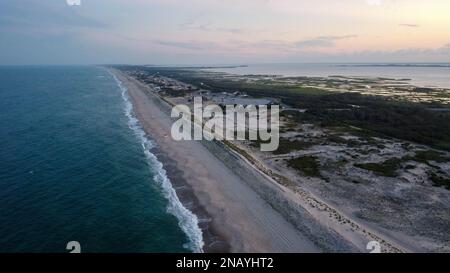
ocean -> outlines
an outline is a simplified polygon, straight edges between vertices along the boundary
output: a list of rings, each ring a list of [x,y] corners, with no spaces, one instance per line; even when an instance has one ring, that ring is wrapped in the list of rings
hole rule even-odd
[[[165,172],[163,165],[152,152],[154,145],[150,137],[145,135],[133,113],[125,88],[105,68],[97,67],[0,67],[0,252],[70,252],[66,248],[68,241],[80,242],[82,252],[199,252],[202,248],[202,240],[196,217],[180,203]]]
[[[230,67],[207,69],[214,71],[241,75],[252,74],[270,75],[293,76],[323,77],[334,76],[378,77],[398,79],[409,79],[411,84],[423,87],[429,87],[450,88],[450,64],[446,63],[413,63],[375,64],[371,63],[365,64],[301,64],[291,63],[293,64],[251,64],[246,66]]]

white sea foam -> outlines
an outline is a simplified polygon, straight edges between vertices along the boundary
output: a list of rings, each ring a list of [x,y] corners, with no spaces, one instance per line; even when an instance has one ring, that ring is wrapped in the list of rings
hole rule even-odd
[[[142,146],[150,167],[155,174],[154,179],[160,186],[163,194],[168,201],[167,211],[178,219],[179,225],[183,232],[187,235],[189,242],[185,247],[195,252],[203,252],[203,247],[204,245],[202,232],[199,226],[199,221],[196,215],[186,208],[180,201],[172,185],[170,180],[167,176],[166,171],[163,167],[163,165],[151,151],[155,144],[151,140],[147,138],[145,133],[138,119],[134,116],[132,103],[130,102],[127,89],[119,79],[112,73],[111,73],[121,90],[123,99],[125,103],[125,113],[128,118],[128,125],[141,142]]]

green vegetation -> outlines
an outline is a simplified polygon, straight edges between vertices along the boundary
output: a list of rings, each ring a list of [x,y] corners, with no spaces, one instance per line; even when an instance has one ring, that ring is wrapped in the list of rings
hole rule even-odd
[[[348,139],[348,140],[338,135],[332,134],[331,134],[327,136],[327,141],[334,143],[345,145],[348,147],[356,147],[361,145],[359,144],[363,144],[356,140],[350,139]]]
[[[423,151],[420,151],[416,152],[415,156],[412,158],[411,159],[415,161],[423,163],[428,164],[428,161],[434,161],[440,163],[450,162],[450,158],[443,156],[443,154],[439,152],[431,150],[427,150]]]
[[[408,161],[414,161],[429,164],[428,161],[443,162],[449,162],[449,158],[443,157],[441,153],[430,150],[425,151],[418,151],[414,157],[408,156],[401,158],[393,158],[385,161],[381,163],[376,163],[354,164],[354,166],[363,169],[367,170],[372,171],[378,175],[389,177],[396,177],[396,173],[398,169],[402,167],[402,164]],[[428,175],[432,182],[434,186],[439,187],[444,187],[450,190],[450,181],[443,172],[437,173],[430,171]],[[415,168],[414,165],[409,164],[405,166],[405,170],[410,170]]]
[[[302,173],[306,176],[311,177],[316,177],[323,178],[321,174],[320,173],[320,166],[319,162],[316,157],[312,156],[305,156],[303,157],[296,158],[288,160],[287,159],[288,166],[300,171]]]
[[[307,149],[313,146],[318,143],[312,142],[310,142],[295,140],[292,141],[288,139],[280,138],[279,148],[273,153],[278,155],[283,154],[287,154],[293,151],[297,151]]]
[[[380,163],[374,163],[354,164],[355,168],[356,167],[374,172],[378,175],[389,177],[396,177],[396,172],[401,166],[402,161],[403,163],[403,159],[399,158],[393,158]]]
[[[294,130],[299,123],[311,123],[317,126],[325,127],[333,132],[326,139],[311,141],[280,139],[280,145],[275,154],[287,154],[291,152],[306,149],[323,142],[330,142],[358,148],[358,153],[367,154],[386,147],[384,143],[373,137],[386,138],[390,137],[427,145],[437,148],[450,151],[450,117],[450,111],[436,111],[432,109],[446,110],[450,107],[438,102],[426,103],[415,103],[398,100],[394,97],[389,98],[378,96],[363,95],[356,93],[338,93],[324,90],[319,88],[302,86],[316,84],[311,79],[303,78],[301,84],[279,80],[260,80],[258,76],[239,77],[229,77],[225,74],[202,72],[187,68],[168,68],[156,67],[129,66],[119,68],[125,70],[144,70],[149,74],[165,76],[179,80],[196,87],[185,90],[173,90],[169,88],[163,90],[167,95],[174,96],[185,95],[200,88],[214,92],[231,92],[238,91],[246,93],[254,97],[268,97],[277,98],[283,103],[298,109],[305,109],[305,112],[295,111],[283,111],[280,115],[289,118],[283,130]],[[353,164],[357,167],[374,172],[378,175],[389,177],[396,177],[398,169],[405,165],[406,170],[414,169],[415,165],[406,163],[410,161],[414,161],[427,164],[434,168],[430,163],[431,161],[440,163],[449,162],[450,158],[442,153],[432,150],[417,151],[414,156],[406,156],[402,158],[392,158],[380,163]],[[320,172],[320,162],[315,156],[304,156],[288,160],[286,164],[307,176],[323,178]],[[450,190],[450,180],[446,173],[434,170],[427,173],[434,186],[443,187]],[[340,84],[346,84],[347,79],[343,78],[340,83],[336,79],[325,82],[326,86],[331,87]],[[242,154],[252,162],[251,156],[230,143],[228,145]],[[346,139],[341,136],[347,133],[358,136],[358,140]],[[431,89],[418,88],[413,91],[420,93],[428,93],[435,91]],[[402,147],[410,151],[410,145],[406,142]],[[370,145],[375,147],[368,150],[360,145]],[[437,96],[450,96],[449,94],[442,93]],[[254,141],[253,145],[260,145],[260,141]],[[371,84],[371,80],[362,83]]]
[[[443,187],[447,189],[448,190],[450,190],[450,179],[444,177],[433,172],[429,172],[428,174],[434,186],[439,187]]]
[[[169,88],[163,88],[162,90],[165,94],[166,95],[170,97],[182,97],[187,95],[194,91],[190,90],[176,90]]]
[[[380,98],[355,94],[338,94],[320,98],[326,102],[333,97],[333,103],[346,102],[365,106],[358,108],[350,108],[346,111],[335,111],[321,107],[312,108],[305,113],[302,118],[305,121],[313,122],[325,127],[334,126],[343,126],[348,125],[357,127],[376,134],[382,135],[433,146],[442,149],[450,150],[450,126],[442,126],[442,124],[448,124],[450,120],[450,114],[443,112],[433,112],[418,104],[408,103],[393,102]],[[320,105],[320,101],[316,104]]]
[[[310,141],[311,142],[296,140],[291,140],[284,138],[280,138],[279,146],[277,150],[273,152],[274,154],[279,155],[287,154],[291,152],[296,151],[307,149],[317,144],[316,142]],[[267,141],[255,140],[257,141],[252,141],[251,144],[253,147],[257,147],[259,148],[262,143],[268,143],[268,141]]]
[[[292,114],[296,122],[307,122],[326,127],[357,127],[370,134],[396,138],[432,146],[439,149],[450,150],[450,126],[444,126],[450,123],[450,111],[431,111],[430,107],[447,107],[437,103],[418,103],[397,101],[389,98],[378,96],[363,95],[356,93],[337,93],[312,87],[306,87],[296,84],[289,83],[261,81],[255,80],[249,81],[242,78],[228,78],[222,74],[202,72],[186,68],[182,69],[154,67],[130,67],[121,68],[133,70],[137,68],[152,73],[174,78],[186,83],[215,92],[229,92],[238,91],[245,92],[254,97],[270,97],[279,98],[283,103],[299,109],[307,109],[305,113]]]

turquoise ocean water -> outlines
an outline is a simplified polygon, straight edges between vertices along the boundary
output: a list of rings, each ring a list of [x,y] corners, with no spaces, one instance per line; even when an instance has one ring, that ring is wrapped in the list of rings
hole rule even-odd
[[[126,90],[106,69],[98,67],[0,67],[0,252],[68,252],[65,247],[69,241],[79,241],[82,252],[181,252],[200,251],[202,242],[195,216],[181,205],[166,175],[163,166],[151,152],[153,144],[141,129],[138,122],[133,116],[131,105],[127,98]]]

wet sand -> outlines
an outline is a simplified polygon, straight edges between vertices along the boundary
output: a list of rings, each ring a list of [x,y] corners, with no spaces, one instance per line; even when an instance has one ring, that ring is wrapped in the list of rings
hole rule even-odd
[[[190,141],[175,142],[171,136],[170,131],[173,121],[168,114],[170,109],[169,105],[151,92],[149,88],[116,70],[111,70],[127,88],[134,107],[134,111],[145,131],[159,145],[156,154],[164,164],[170,178],[183,204],[197,215],[201,221],[200,225],[204,233],[205,246],[204,250],[208,252],[321,252],[320,248],[300,232],[267,202],[248,185],[262,177],[253,177],[247,174],[247,182],[243,177],[238,175],[220,160],[220,154],[213,154],[202,142]]]

